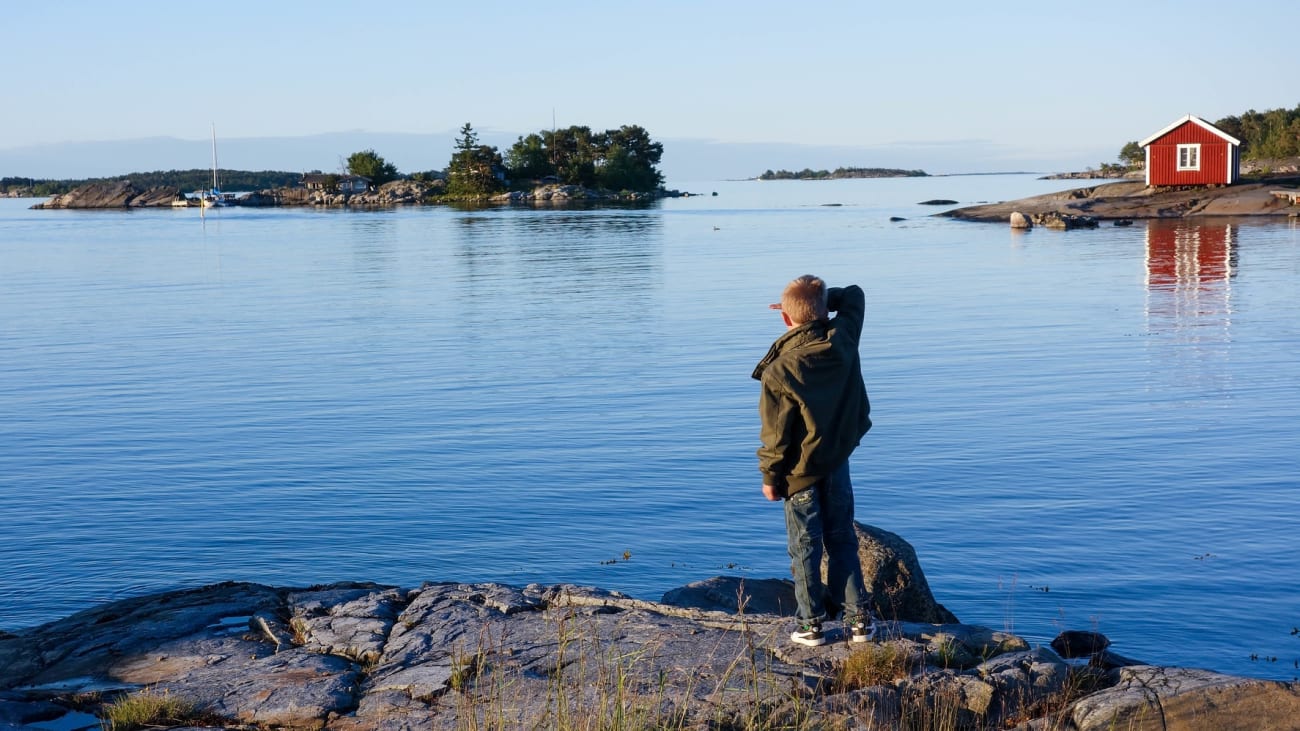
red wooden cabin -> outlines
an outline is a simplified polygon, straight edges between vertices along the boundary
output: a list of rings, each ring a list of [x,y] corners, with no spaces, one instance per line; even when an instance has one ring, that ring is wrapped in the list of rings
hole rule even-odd
[[[1146,185],[1151,186],[1215,185],[1233,184],[1238,181],[1240,161],[1240,141],[1220,130],[1208,122],[1193,115],[1187,115],[1139,143],[1146,155]]]

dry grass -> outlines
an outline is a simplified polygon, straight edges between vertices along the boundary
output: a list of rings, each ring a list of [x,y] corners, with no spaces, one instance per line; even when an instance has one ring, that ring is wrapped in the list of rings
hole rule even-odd
[[[166,691],[160,693],[147,689],[125,696],[104,706],[102,712],[101,727],[106,731],[130,731],[152,726],[171,726],[184,725],[189,721],[194,719],[194,707],[188,702],[172,696]]]
[[[845,692],[873,686],[890,684],[897,680],[908,677],[918,666],[916,659],[907,652],[893,643],[877,644],[869,644],[861,648],[854,650],[837,669],[834,686],[836,692]]]

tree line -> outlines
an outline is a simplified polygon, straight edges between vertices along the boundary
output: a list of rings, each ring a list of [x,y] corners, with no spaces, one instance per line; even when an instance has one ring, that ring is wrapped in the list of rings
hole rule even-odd
[[[1258,112],[1252,109],[1240,115],[1230,115],[1212,123],[1220,130],[1241,141],[1240,152],[1243,160],[1264,160],[1281,158],[1300,157],[1300,104],[1294,109],[1281,108]],[[1145,152],[1136,140],[1123,144],[1118,157],[1119,163],[1102,163],[1100,169],[1103,173],[1110,172],[1121,174],[1128,171],[1139,169],[1145,165]]]
[[[0,178],[0,192],[21,191],[36,197],[61,195],[81,186],[94,183],[129,181],[142,188],[163,187],[173,187],[183,191],[207,190],[212,187],[212,171],[208,169],[191,169],[193,170],[138,172],[105,178],[65,179],[60,180],[13,177]],[[219,178],[220,187],[232,190],[256,190],[293,185],[301,180],[301,173],[280,171],[253,171],[221,170]]]
[[[795,172],[784,170],[773,171],[769,169],[759,176],[758,180],[814,180],[856,178],[919,177],[929,176],[924,170],[909,170],[882,168],[840,167],[833,171],[805,169],[801,171]]]
[[[1229,116],[1214,122],[1218,128],[1242,141],[1241,150],[1243,159],[1253,160],[1294,157],[1300,156],[1300,104],[1295,109],[1289,110],[1281,108],[1260,112],[1250,110],[1238,116]]]
[[[343,174],[367,177],[375,187],[400,178],[446,181],[446,193],[453,197],[480,197],[512,189],[526,189],[546,181],[614,191],[651,192],[661,188],[664,179],[658,169],[664,145],[653,140],[645,129],[635,124],[598,132],[578,125],[520,136],[504,155],[494,146],[482,145],[470,122],[462,127],[447,167],[440,171],[432,170],[403,175],[396,166],[371,149],[354,152],[340,166]],[[129,180],[141,187],[175,187],[183,191],[211,188],[211,170],[141,172],[117,177],[74,180],[47,180],[24,178],[0,178],[0,194],[19,188],[35,196],[59,195],[89,183]],[[230,170],[220,172],[220,187],[230,190],[259,190],[300,184],[303,175],[293,172],[251,172]]]
[[[463,126],[447,171],[448,193],[454,196],[478,196],[491,194],[510,188],[528,188],[540,182],[550,182],[616,191],[647,192],[657,190],[664,181],[658,167],[663,151],[663,144],[652,140],[645,129],[636,125],[624,125],[619,128],[597,132],[586,126],[572,126],[560,129],[545,130],[519,137],[503,156],[495,147],[481,144],[470,122]]]

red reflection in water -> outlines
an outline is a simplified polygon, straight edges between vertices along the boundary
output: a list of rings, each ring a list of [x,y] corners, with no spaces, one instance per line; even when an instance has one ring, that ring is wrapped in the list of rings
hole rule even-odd
[[[1224,284],[1233,274],[1236,260],[1236,228],[1230,224],[1188,224],[1184,222],[1172,223],[1161,221],[1150,221],[1146,230],[1148,289],[1184,289],[1190,287],[1216,288]]]
[[[1233,310],[1231,280],[1234,276],[1237,263],[1237,227],[1230,223],[1196,223],[1150,220],[1146,232],[1147,315],[1149,328],[1157,332],[1181,333],[1178,343],[1198,346],[1191,351],[1208,358],[1211,343],[1227,341],[1231,327]]]

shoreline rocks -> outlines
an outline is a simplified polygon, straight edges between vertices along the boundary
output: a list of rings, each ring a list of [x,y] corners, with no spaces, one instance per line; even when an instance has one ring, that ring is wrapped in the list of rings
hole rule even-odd
[[[811,648],[788,642],[790,606],[779,599],[789,582],[717,577],[702,583],[718,591],[702,609],[698,592],[674,589],[659,603],[580,585],[427,583],[412,589],[363,582],[290,589],[232,582],[111,602],[38,627],[0,635],[0,730],[60,721],[59,729],[95,728],[120,697],[176,699],[186,710],[150,722],[157,728],[221,728],[276,727],[335,731],[555,727],[579,718],[583,728],[893,728],[942,714],[962,728],[1095,731],[1117,727],[1143,729],[1285,728],[1300,710],[1300,689],[1294,684],[1235,677],[1205,671],[1143,665],[1110,652],[1108,639],[1089,632],[1061,636],[1062,652],[1087,658],[1069,662],[1050,647],[1033,647],[1016,635],[972,624],[883,620],[879,642],[850,643],[838,625],[827,625],[829,645]],[[883,567],[909,558],[885,532],[860,525],[861,532],[883,536],[862,555],[891,550]],[[871,582],[877,592],[890,573],[877,570]]]
[[[162,187],[139,189],[129,180],[95,183],[82,186],[63,195],[56,196],[45,202],[32,205],[31,209],[99,209],[155,207],[171,207],[173,202],[185,199],[179,189],[174,187]]]
[[[374,208],[463,202],[443,200],[446,183],[442,180],[396,180],[370,191],[351,193],[333,192],[297,187],[267,189],[240,195],[224,205],[240,207],[278,207],[298,206]],[[176,188],[164,187],[141,190],[128,180],[87,184],[67,193],[33,205],[31,209],[114,209],[148,207],[171,207],[174,201],[186,201],[185,196]],[[605,202],[622,203],[639,203],[667,197],[688,197],[694,194],[671,190],[648,192],[616,192],[600,191],[574,185],[543,185],[528,191],[513,191],[482,198],[480,204],[507,204],[558,205]]]
[[[1207,217],[1212,216],[1261,216],[1294,217],[1300,214],[1300,207],[1273,193],[1281,188],[1300,187],[1300,178],[1284,177],[1257,183],[1242,183],[1229,186],[1147,187],[1143,181],[1113,182],[1010,201],[964,207],[942,212],[936,215],[971,221],[1010,223],[1016,213],[1040,226],[1065,229],[1095,226],[1100,220],[1129,221],[1134,219]]]

